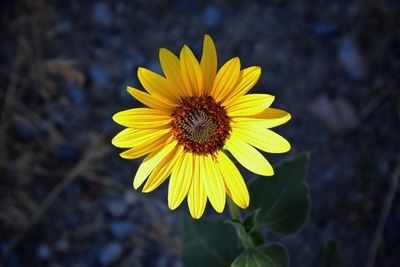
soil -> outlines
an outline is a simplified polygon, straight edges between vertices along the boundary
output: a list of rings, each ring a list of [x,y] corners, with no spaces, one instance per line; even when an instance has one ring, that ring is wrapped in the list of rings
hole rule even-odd
[[[370,255],[375,231],[389,190],[397,192],[387,218],[374,266],[400,266],[400,203],[399,184],[393,183],[396,166],[400,165],[400,18],[400,4],[393,0],[371,1],[286,1],[282,0],[260,1],[187,1],[145,0],[129,1],[1,1],[0,86],[0,176],[0,250],[4,266],[182,266],[180,260],[179,212],[188,213],[186,204],[177,211],[168,211],[166,185],[148,195],[132,189],[132,179],[140,160],[125,161],[117,156],[121,151],[111,145],[110,139],[122,129],[110,119],[119,110],[140,106],[126,91],[126,85],[142,88],[137,79],[136,72],[139,65],[161,73],[158,61],[158,49],[164,47],[178,53],[183,44],[188,44],[199,57],[205,32],[210,34],[216,43],[220,65],[231,57],[240,56],[242,67],[257,65],[262,68],[262,77],[252,92],[268,93],[276,96],[273,106],[287,110],[292,114],[292,121],[276,130],[291,142],[293,150],[289,154],[267,156],[274,164],[302,151],[312,152],[307,181],[311,191],[312,209],[309,222],[299,234],[279,240],[287,245],[291,259],[290,266],[322,266],[324,243],[333,240],[337,241],[341,255],[342,266],[365,266]],[[211,216],[216,214],[210,209],[206,212]]]

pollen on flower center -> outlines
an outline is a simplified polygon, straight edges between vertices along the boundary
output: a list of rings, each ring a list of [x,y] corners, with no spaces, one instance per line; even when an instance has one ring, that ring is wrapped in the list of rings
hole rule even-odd
[[[205,111],[201,110],[194,110],[187,116],[182,126],[181,127],[186,130],[186,134],[187,138],[195,142],[200,144],[204,143],[210,139],[214,132],[217,126],[212,117],[208,115]]]
[[[181,104],[171,113],[172,119],[170,124],[172,128],[172,133],[179,144],[184,146],[185,150],[194,153],[204,155],[209,154],[213,154],[222,147],[224,143],[229,136],[231,129],[230,124],[230,120],[224,108],[219,104],[210,96],[202,96],[200,97],[190,97],[183,99]]]

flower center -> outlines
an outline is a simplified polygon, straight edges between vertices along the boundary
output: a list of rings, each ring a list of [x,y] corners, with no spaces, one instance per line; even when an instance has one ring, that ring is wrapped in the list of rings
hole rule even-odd
[[[171,124],[173,135],[180,145],[183,145],[185,150],[199,155],[213,154],[222,147],[224,143],[229,136],[231,129],[230,124],[230,120],[224,108],[217,103],[211,96],[203,96],[199,97],[190,97],[183,99],[181,104],[171,113],[172,119]]]
[[[200,144],[204,143],[209,140],[212,135],[213,135],[215,130],[217,126],[212,117],[208,115],[205,111],[201,110],[194,110],[185,118],[184,122],[181,126],[186,132],[187,138],[195,142]]]

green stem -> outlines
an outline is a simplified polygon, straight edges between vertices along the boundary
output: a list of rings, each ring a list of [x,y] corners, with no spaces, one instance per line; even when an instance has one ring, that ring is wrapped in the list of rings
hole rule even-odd
[[[238,208],[234,202],[229,198],[227,198],[227,201],[229,208],[232,220],[240,222],[242,222],[241,214],[240,213]]]

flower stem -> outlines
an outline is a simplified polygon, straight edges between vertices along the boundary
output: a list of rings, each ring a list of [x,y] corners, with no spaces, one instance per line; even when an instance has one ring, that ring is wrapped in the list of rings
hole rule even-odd
[[[229,198],[227,198],[227,201],[229,208],[232,220],[242,222],[241,214],[240,213],[238,208],[234,202]]]

